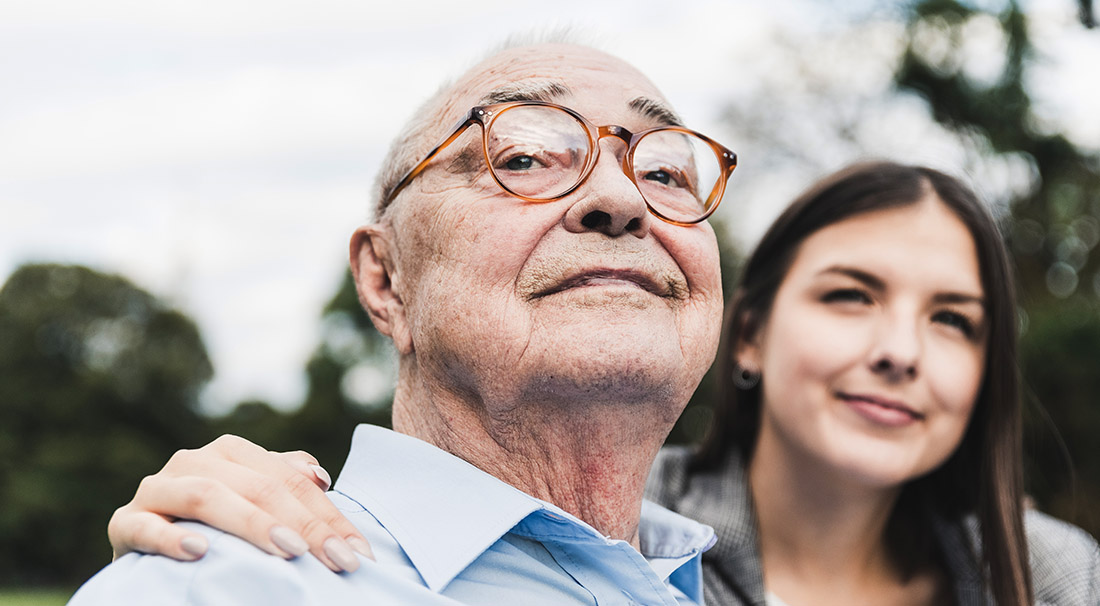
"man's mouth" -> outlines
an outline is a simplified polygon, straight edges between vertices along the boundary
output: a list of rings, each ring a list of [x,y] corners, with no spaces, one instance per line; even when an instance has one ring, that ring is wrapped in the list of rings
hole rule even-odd
[[[567,278],[546,289],[537,292],[530,298],[534,299],[549,296],[570,289],[593,287],[611,287],[620,286],[640,289],[661,297],[670,297],[673,290],[669,284],[660,284],[645,273],[629,270],[596,269],[583,271]]]

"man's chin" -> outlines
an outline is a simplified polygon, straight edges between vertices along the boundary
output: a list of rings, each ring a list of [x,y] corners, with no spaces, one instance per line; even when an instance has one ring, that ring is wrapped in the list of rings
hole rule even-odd
[[[682,386],[688,373],[676,339],[655,337],[663,331],[641,327],[626,332],[613,326],[604,325],[600,331],[580,330],[573,331],[570,338],[556,339],[535,350],[527,349],[528,359],[535,371],[530,385],[534,390],[566,398],[577,398],[585,400],[630,401],[638,403],[647,400],[663,403],[681,391],[691,392]]]

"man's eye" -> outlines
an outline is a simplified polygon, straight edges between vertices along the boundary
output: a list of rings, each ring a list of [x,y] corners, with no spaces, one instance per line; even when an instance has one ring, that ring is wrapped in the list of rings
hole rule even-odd
[[[673,181],[672,177],[668,172],[660,170],[646,172],[643,178],[646,180],[655,181],[667,186]]]
[[[522,155],[511,158],[505,162],[504,167],[509,170],[520,171],[529,170],[538,166],[540,163],[531,156]]]
[[[839,289],[827,292],[821,300],[826,303],[862,303],[867,304],[871,303],[871,298],[865,293],[857,289]]]

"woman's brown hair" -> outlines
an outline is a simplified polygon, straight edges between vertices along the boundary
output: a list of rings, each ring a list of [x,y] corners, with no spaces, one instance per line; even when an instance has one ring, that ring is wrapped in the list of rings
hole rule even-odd
[[[760,425],[761,386],[739,391],[733,384],[737,346],[765,324],[777,291],[805,238],[823,228],[862,213],[912,205],[934,195],[961,219],[971,233],[977,252],[990,327],[984,375],[969,426],[958,448],[942,466],[904,486],[887,529],[888,548],[907,574],[929,565],[938,557],[931,540],[933,519],[961,522],[965,516],[975,515],[980,529],[980,562],[996,605],[1032,605],[1031,582],[1022,517],[1023,480],[1015,292],[1008,254],[994,219],[972,190],[957,179],[932,169],[882,162],[855,165],[819,181],[785,210],[767,231],[747,262],[726,312],[717,363],[719,394],[712,428],[692,463],[697,469],[717,468],[731,449],[738,449],[745,462],[751,459]]]

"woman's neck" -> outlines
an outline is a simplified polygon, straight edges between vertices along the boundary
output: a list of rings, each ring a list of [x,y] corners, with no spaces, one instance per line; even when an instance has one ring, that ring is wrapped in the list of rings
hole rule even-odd
[[[758,521],[764,575],[768,589],[792,606],[865,603],[885,604],[898,603],[914,604],[931,603],[941,583],[933,574],[919,574],[907,580],[890,554],[886,541],[886,527],[901,487],[872,486],[832,467],[813,454],[797,451],[766,432],[762,432],[749,467],[749,480]]]

